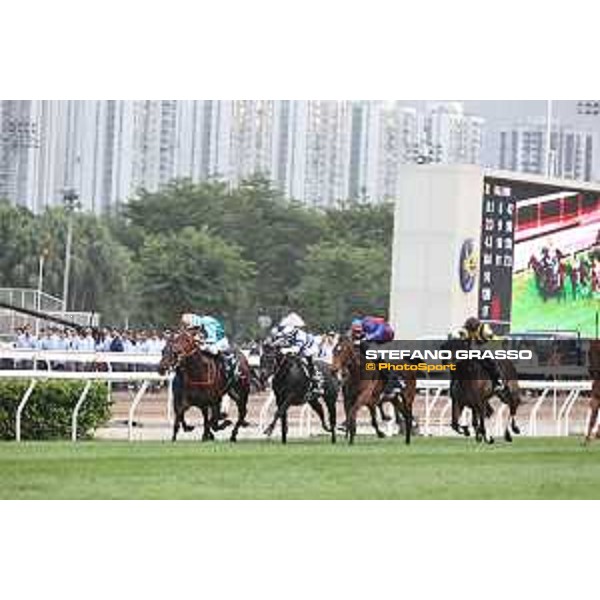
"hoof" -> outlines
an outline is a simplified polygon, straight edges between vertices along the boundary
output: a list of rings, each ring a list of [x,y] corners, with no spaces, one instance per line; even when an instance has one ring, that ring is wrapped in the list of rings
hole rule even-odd
[[[245,420],[244,420],[240,423],[240,427],[245,428],[251,427],[251,423],[249,421]]]
[[[380,439],[382,439],[386,437],[385,433],[384,433],[380,431],[378,432],[377,433],[377,437]]]
[[[488,444],[490,445],[495,443],[495,441],[493,437],[490,437],[487,441]]]
[[[185,433],[190,432],[194,430],[195,428],[195,426],[191,425],[182,424],[182,427]]]
[[[504,440],[509,443],[513,441],[513,439],[509,431],[507,429],[504,434]]]
[[[519,435],[521,432],[520,428],[519,428],[516,424],[512,426],[512,432],[517,435]]]

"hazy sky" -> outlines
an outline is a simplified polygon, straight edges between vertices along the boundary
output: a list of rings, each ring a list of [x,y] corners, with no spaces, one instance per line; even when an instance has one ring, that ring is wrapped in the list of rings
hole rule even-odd
[[[483,117],[492,125],[511,123],[529,117],[546,117],[546,100],[512,100],[508,101],[500,100],[461,100],[465,107],[466,112]],[[577,100],[553,102],[553,115],[562,123],[591,129],[600,132],[600,117],[577,115]],[[424,106],[427,101],[414,101],[409,104]]]

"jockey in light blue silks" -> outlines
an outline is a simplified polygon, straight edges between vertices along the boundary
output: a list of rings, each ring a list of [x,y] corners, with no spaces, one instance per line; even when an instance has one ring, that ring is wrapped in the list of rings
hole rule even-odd
[[[181,318],[181,323],[185,329],[203,333],[198,338],[201,349],[217,357],[223,366],[227,380],[230,381],[235,374],[237,367],[237,362],[233,353],[228,339],[225,335],[223,324],[217,318],[207,315],[201,315],[193,313],[184,313]]]
[[[272,329],[271,333],[274,343],[285,350],[289,351],[303,358],[307,367],[308,373],[311,383],[311,391],[315,394],[323,394],[323,379],[321,371],[315,368],[313,358],[318,355],[319,350],[319,346],[317,338],[305,330],[306,325],[303,319],[295,312],[291,312],[281,320],[277,326]]]

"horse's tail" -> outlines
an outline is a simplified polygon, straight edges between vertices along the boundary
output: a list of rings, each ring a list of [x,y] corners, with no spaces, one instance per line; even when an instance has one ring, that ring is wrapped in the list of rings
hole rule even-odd
[[[240,373],[240,380],[244,387],[250,387],[251,379],[251,372],[249,363],[247,358],[242,352],[238,350],[237,353],[239,365]]]

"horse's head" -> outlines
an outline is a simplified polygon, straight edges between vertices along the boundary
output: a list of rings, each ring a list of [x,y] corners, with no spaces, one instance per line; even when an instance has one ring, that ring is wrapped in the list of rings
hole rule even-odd
[[[273,341],[273,340],[269,338],[264,341],[260,358],[260,369],[265,380],[274,375],[281,355],[279,348]]]
[[[181,362],[196,352],[198,348],[197,342],[193,335],[186,331],[180,331],[172,336],[168,339],[162,352],[162,357],[158,367],[158,372],[162,375],[171,370],[180,366]]]
[[[349,338],[341,335],[332,351],[332,357],[331,372],[339,378],[343,372],[347,371],[349,367],[356,364],[358,360],[354,342]]]

